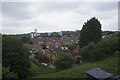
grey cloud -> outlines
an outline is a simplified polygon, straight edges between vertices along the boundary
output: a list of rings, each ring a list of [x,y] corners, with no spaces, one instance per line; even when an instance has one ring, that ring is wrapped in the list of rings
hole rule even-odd
[[[99,11],[107,11],[116,9],[118,7],[117,4],[119,3],[115,2],[99,2],[95,3],[97,2],[93,3],[95,2],[91,3],[94,5],[93,8]]]
[[[79,8],[80,3],[73,2],[72,4],[72,2],[66,3],[68,2],[64,3],[66,2],[62,3],[64,2],[57,3],[59,2],[52,2],[54,3],[48,2],[50,3],[46,3],[43,7],[43,10],[50,11],[62,11],[73,10],[77,8],[78,6]]]
[[[18,33],[22,33],[23,29],[22,31],[19,27],[16,27],[12,28],[12,26],[8,26],[7,28],[2,28],[2,32],[4,32],[12,34],[16,34],[16,31]]]
[[[70,2],[118,2],[120,0],[2,0],[2,2],[67,2],[65,1]]]
[[[32,17],[32,13],[31,15],[30,13],[26,8],[28,4],[24,2],[3,2],[2,5],[2,10],[3,16],[10,16],[15,19],[19,19],[18,20],[29,18],[28,19]]]
[[[118,16],[118,29],[120,32],[120,8],[118,12],[119,13]]]
[[[29,32],[35,29],[36,28],[41,32],[47,32],[65,30],[72,30],[81,29],[84,22],[85,22],[93,16],[97,17],[102,23],[103,25],[103,30],[109,30],[116,29],[117,21],[116,18],[113,17],[116,15],[117,15],[117,4],[115,3],[106,2],[98,3],[93,2],[88,3],[82,2],[83,3],[77,2],[68,2],[70,3],[64,2],[46,2],[44,3],[40,2],[34,3],[36,2],[27,2],[29,3],[24,2],[16,3],[18,2],[9,3],[11,2],[6,3],[6,2],[2,4],[2,8],[3,18],[6,20],[3,20],[3,33],[20,33]],[[108,23],[110,20],[110,24]],[[55,17],[57,18],[54,18]],[[57,19],[58,18],[60,19]]]

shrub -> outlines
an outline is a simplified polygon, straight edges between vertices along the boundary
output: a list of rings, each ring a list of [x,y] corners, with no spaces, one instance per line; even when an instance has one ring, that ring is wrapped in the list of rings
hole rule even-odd
[[[82,48],[81,47],[80,54],[81,56],[83,61],[93,61],[100,60],[111,55],[115,53],[116,50],[117,52],[118,48],[118,38],[117,37],[113,37],[113,38],[105,40],[103,40],[101,41],[96,44],[91,43],[86,46]]]
[[[39,52],[35,53],[36,60],[37,58],[39,62],[48,62],[49,60],[43,53]]]
[[[84,47],[80,49],[80,54],[82,57],[81,56],[82,60],[87,61],[89,61],[90,60],[92,55],[91,55],[90,51],[94,48],[95,48],[95,44],[93,42],[91,43],[87,46]]]
[[[54,64],[55,65],[57,70],[61,70],[71,68],[74,63],[74,61],[73,57],[69,54],[65,53],[61,53],[60,55],[56,57]]]

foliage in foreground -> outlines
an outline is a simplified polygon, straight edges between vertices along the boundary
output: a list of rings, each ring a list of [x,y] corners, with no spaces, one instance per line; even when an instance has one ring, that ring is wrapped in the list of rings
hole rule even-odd
[[[2,79],[6,79],[5,80],[10,78],[14,79],[18,78],[17,74],[13,72],[10,72],[10,68],[8,67],[4,68],[6,67],[2,67]]]
[[[3,35],[2,42],[2,68],[3,66],[6,70],[8,66],[9,67],[9,71],[12,72],[16,73],[19,79],[22,79],[20,80],[27,78],[28,74],[29,74],[30,62],[29,57],[27,53],[27,52],[23,46],[23,44],[20,38],[15,36],[11,36]],[[4,74],[5,69],[3,72]],[[2,76],[5,77],[5,75]]]

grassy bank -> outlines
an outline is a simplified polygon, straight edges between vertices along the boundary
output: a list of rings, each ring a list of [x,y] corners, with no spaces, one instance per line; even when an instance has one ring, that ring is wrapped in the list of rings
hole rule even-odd
[[[115,53],[114,55],[103,60],[95,62],[96,63],[88,63],[80,65],[77,65],[77,66],[67,70],[65,70],[58,72],[53,73],[47,72],[48,73],[50,74],[46,74],[46,72],[45,73],[42,69],[42,71],[37,68],[35,68],[35,67],[31,69],[35,70],[36,74],[34,77],[35,78],[86,78],[86,73],[85,72],[90,69],[97,68],[98,67],[104,70],[113,74],[113,76],[117,76],[118,74],[118,57]]]
[[[30,71],[31,73],[30,78],[35,78],[33,77],[39,76],[50,73],[54,72],[54,70],[47,69],[43,67],[38,66],[31,62],[31,66]]]

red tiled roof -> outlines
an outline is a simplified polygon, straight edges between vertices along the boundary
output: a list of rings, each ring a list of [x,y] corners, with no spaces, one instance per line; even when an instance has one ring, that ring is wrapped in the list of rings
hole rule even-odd
[[[44,56],[45,54],[46,58],[47,56],[50,61],[52,58],[52,60],[55,59],[55,55],[48,50],[45,50]]]

